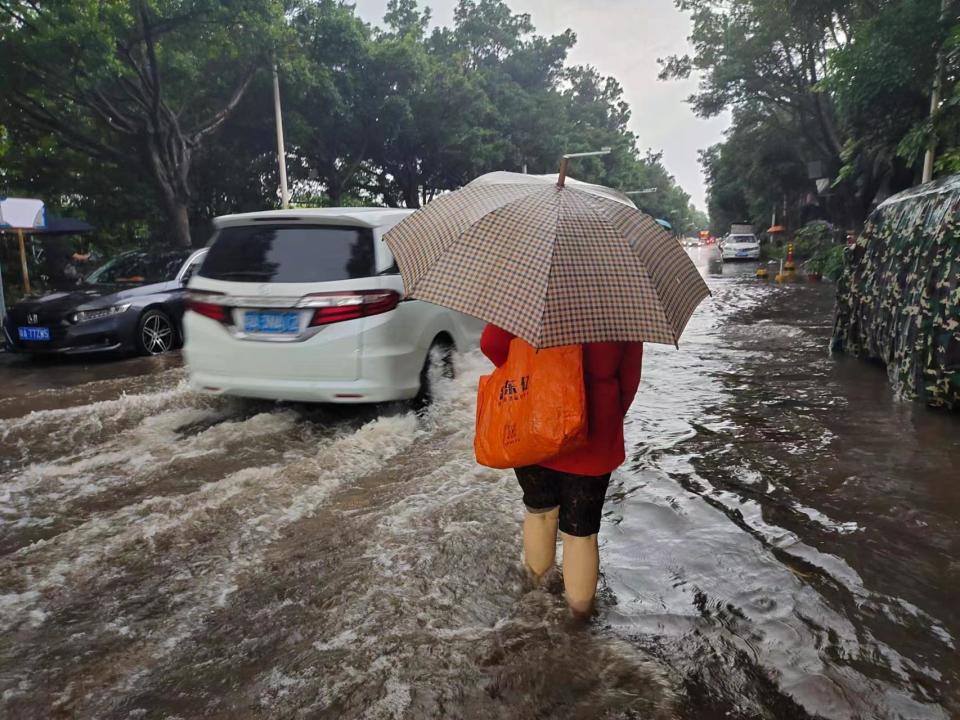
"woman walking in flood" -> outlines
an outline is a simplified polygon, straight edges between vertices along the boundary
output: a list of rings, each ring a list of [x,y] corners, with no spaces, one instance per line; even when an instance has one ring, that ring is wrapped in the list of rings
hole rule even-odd
[[[676,345],[694,309],[710,293],[698,271],[678,241],[620,191],[567,178],[567,160],[584,154],[565,156],[555,177],[496,172],[479,177],[462,189],[440,196],[383,236],[399,265],[408,297],[442,305],[488,322],[480,346],[499,369],[481,380],[474,450],[481,465],[515,469],[527,508],[523,531],[525,562],[533,575],[540,578],[554,565],[557,531],[563,539],[563,572],[567,602],[576,616],[590,615],[600,573],[597,538],[609,476],[625,459],[623,422],[639,385],[644,341]]]
[[[592,343],[583,345],[583,368],[587,415],[587,441],[574,450],[540,465],[516,468],[515,472],[522,490],[526,512],[523,527],[524,560],[528,570],[538,582],[554,565],[558,529],[563,541],[563,575],[566,599],[573,616],[586,619],[591,614],[599,576],[598,536],[604,502],[611,474],[625,459],[624,418],[635,397],[640,382],[643,350],[643,343]],[[491,324],[486,326],[481,339],[481,350],[498,368],[506,364],[513,335]],[[538,392],[552,392],[551,388],[538,387]]]

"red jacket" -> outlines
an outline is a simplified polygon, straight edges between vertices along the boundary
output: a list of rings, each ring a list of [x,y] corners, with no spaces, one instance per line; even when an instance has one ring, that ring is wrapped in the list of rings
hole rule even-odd
[[[553,470],[581,475],[596,476],[611,472],[622,464],[625,458],[623,423],[626,414],[634,399],[640,382],[643,351],[643,343],[592,343],[583,345],[585,384],[588,408],[588,440],[585,446],[542,465]],[[506,362],[511,340],[516,336],[489,323],[481,337],[481,351],[498,367]]]

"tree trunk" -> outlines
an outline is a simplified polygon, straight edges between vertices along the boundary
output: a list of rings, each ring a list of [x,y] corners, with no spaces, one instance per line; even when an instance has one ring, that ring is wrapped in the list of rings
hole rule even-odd
[[[345,184],[340,174],[332,163],[330,170],[326,177],[327,185],[326,191],[332,207],[339,207],[342,203],[343,191]]]
[[[170,138],[166,146],[175,150],[171,153],[164,152],[164,144],[158,141],[159,133],[151,133],[148,137],[143,151],[147,165],[151,171],[153,180],[168,224],[167,228],[171,242],[179,247],[188,248],[193,247],[189,223],[189,192],[188,178],[192,160],[192,153],[181,138]]]
[[[188,249],[192,247],[192,241],[189,220],[189,211],[187,202],[171,196],[164,198],[164,209],[168,222],[168,236],[174,245]]]
[[[415,209],[421,207],[419,188],[419,184],[416,179],[416,173],[407,171],[403,172],[402,187],[401,189],[405,207]]]
[[[332,179],[328,182],[327,193],[331,206],[336,207],[340,207],[342,200],[342,192],[340,183]]]

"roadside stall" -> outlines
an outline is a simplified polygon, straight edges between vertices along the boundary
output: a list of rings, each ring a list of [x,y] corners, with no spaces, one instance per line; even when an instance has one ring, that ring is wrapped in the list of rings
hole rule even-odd
[[[786,227],[782,225],[774,225],[768,228],[766,232],[769,238],[770,242],[778,247],[782,246],[786,231]]]
[[[30,292],[29,275],[25,242],[25,232],[46,227],[46,211],[42,200],[23,198],[0,198],[0,236],[15,235],[18,240],[22,278],[25,294]],[[6,314],[5,294],[3,283],[3,269],[0,265],[0,319],[5,318]]]
[[[49,216],[42,200],[19,198],[0,198],[0,240],[16,237],[22,288],[24,296],[30,294],[32,289],[29,265],[28,241],[40,237],[60,237],[90,233],[94,228],[86,222],[75,219]],[[3,255],[0,251],[0,325],[6,316]]]

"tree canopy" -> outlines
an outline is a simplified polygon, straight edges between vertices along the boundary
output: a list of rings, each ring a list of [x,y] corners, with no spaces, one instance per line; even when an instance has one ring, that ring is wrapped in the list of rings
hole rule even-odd
[[[363,22],[348,1],[328,0],[75,0],[61,3],[3,0],[0,4],[0,95],[0,191],[44,197],[52,207],[84,216],[117,242],[136,238],[183,244],[202,241],[205,226],[214,215],[279,205],[271,68],[279,65],[289,172],[294,202],[305,204],[382,204],[415,207],[492,169],[555,173],[561,154],[611,146],[611,156],[578,161],[574,176],[628,190],[656,187],[658,192],[637,197],[640,206],[682,231],[698,229],[704,218],[666,170],[658,153],[640,151],[640,140],[628,128],[630,114],[620,83],[587,66],[570,66],[566,56],[577,40],[572,30],[548,37],[537,33],[530,15],[514,13],[503,0],[460,0],[451,27],[432,27],[429,12],[414,0],[390,0],[381,28]]]
[[[675,0],[678,7],[691,13],[693,54],[663,59],[663,79],[684,78],[696,72],[702,81],[691,102],[697,114],[710,117],[730,108],[734,119],[725,141],[702,155],[709,186],[710,214],[715,230],[722,230],[730,220],[766,223],[778,207],[780,220],[796,225],[814,213],[847,227],[858,228],[878,201],[919,181],[926,148],[935,145],[940,173],[960,172],[960,45],[957,0],[803,0]],[[931,90],[940,65],[943,65],[943,102],[929,119]]]
[[[284,9],[281,3],[258,0],[130,0],[126,2],[91,0],[39,4],[33,0],[10,0],[0,5],[5,21],[0,26],[0,63],[4,68],[0,90],[5,99],[4,122],[23,138],[16,147],[35,145],[38,132],[87,159],[135,171],[150,180],[173,240],[189,245],[190,172],[195,155],[234,112],[281,31]]]

